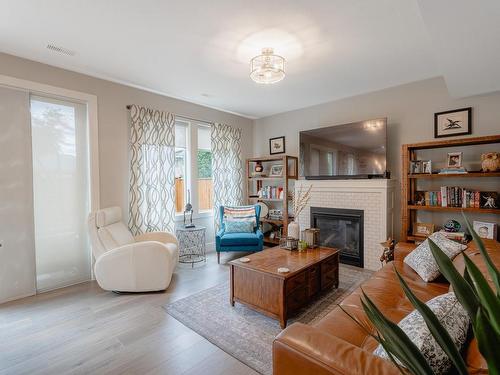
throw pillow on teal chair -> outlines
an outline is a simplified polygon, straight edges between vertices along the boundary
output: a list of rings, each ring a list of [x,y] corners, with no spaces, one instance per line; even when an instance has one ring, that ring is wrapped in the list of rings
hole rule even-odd
[[[228,220],[224,222],[225,226],[225,233],[250,233],[254,232],[254,222],[249,221],[245,220]]]

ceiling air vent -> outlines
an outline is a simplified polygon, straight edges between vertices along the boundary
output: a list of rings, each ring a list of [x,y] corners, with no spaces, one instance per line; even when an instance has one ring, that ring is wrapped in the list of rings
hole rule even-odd
[[[69,56],[73,56],[77,53],[76,52],[66,48],[65,47],[57,46],[53,44],[49,43],[50,44],[47,44],[46,48],[54,52],[60,53]]]

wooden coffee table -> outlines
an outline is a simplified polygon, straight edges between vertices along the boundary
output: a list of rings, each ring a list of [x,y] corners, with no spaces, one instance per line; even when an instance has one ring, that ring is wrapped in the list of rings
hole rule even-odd
[[[230,301],[232,306],[237,302],[244,304],[253,309],[278,320],[282,328],[286,328],[286,321],[291,314],[310,301],[321,291],[333,287],[337,288],[339,283],[339,251],[333,248],[321,247],[307,250],[302,252],[285,250],[278,247],[274,247],[248,256],[251,262],[243,263],[237,259],[230,262]],[[279,273],[277,268],[285,267],[291,270],[287,273]]]

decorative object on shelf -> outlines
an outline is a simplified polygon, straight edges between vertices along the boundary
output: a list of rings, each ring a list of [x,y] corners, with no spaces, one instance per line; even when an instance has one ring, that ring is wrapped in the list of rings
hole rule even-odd
[[[425,191],[417,191],[415,194],[414,204],[416,205],[425,206],[426,204],[426,202]]]
[[[305,229],[302,233],[302,238],[306,243],[309,248],[315,248],[319,246],[320,238],[320,230],[317,228],[307,228],[309,229]]]
[[[298,239],[290,237],[283,237],[282,239],[281,237],[279,244],[280,248],[282,248],[288,250],[297,250],[298,248]]]
[[[380,261],[382,264],[387,263],[394,260],[394,252],[396,241],[390,237],[384,242],[380,243],[380,244],[383,248],[383,252],[380,258]]]
[[[472,116],[472,107],[436,113],[434,115],[434,137],[436,138],[471,134]]]
[[[274,50],[271,48],[263,48],[261,55],[256,56],[250,60],[250,78],[255,82],[261,84],[272,84],[281,81],[285,76],[285,59],[281,56],[274,54]]]
[[[427,161],[422,161],[422,173],[431,174],[432,174],[432,161],[430,160],[425,160]]]
[[[462,168],[462,161],[463,153],[461,152],[450,152],[452,153],[447,153],[447,157],[446,166],[448,168]]]
[[[495,223],[486,222],[478,221],[473,221],[473,228],[479,236],[480,237],[486,239],[496,239],[497,235],[497,224]]]
[[[495,172],[500,170],[500,153],[496,152],[487,152],[489,153],[484,153],[481,155],[482,167],[482,171],[485,172]]]
[[[269,219],[274,220],[281,220],[283,219],[283,215],[282,210],[278,209],[270,209],[268,215]]]
[[[450,232],[459,232],[461,228],[461,224],[458,221],[451,219],[445,223],[443,227],[445,231]]]
[[[190,191],[188,188],[188,200],[185,206],[184,213],[183,211],[183,216],[184,228],[194,228],[195,226],[193,223],[192,216],[193,218],[193,210],[192,206],[190,202]],[[189,219],[189,223],[186,223],[186,213]]]
[[[418,174],[422,173],[422,161],[420,160],[413,160],[415,161],[410,161],[410,174]]]
[[[272,155],[285,153],[285,136],[280,136],[282,137],[277,137],[269,139],[269,144],[270,154]]]
[[[262,163],[262,162],[258,161],[260,162],[256,162],[254,169],[254,171],[257,175],[258,174],[262,173],[264,169]]]
[[[292,193],[293,208],[293,215],[294,219],[288,225],[288,230],[287,235],[293,238],[299,239],[300,233],[300,225],[296,221],[300,214],[307,204],[310,198],[310,192],[312,188],[311,184],[304,193],[301,186],[298,190],[297,193],[295,192]]]
[[[262,218],[266,218],[268,215],[270,210],[267,204],[263,202],[257,202],[256,204],[260,206],[261,208],[259,217],[262,219]]]
[[[434,231],[434,224],[430,223],[417,223],[419,222],[413,224],[413,235],[415,236],[426,237],[431,235]]]
[[[283,165],[279,164],[277,165],[275,165],[271,166],[270,172],[269,175],[271,177],[282,177],[283,175]]]
[[[499,203],[499,199],[498,192],[480,192],[480,208],[489,209],[498,209],[500,204]]]
[[[283,267],[281,267],[276,270],[280,273],[286,273],[290,272],[289,268]]]

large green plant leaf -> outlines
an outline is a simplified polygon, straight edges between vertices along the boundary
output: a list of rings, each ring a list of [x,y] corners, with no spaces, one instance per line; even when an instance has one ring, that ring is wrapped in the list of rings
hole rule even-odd
[[[433,374],[432,368],[430,367],[425,358],[415,345],[398,325],[392,322],[385,317],[367,295],[363,292],[363,297],[361,301],[364,310],[370,320],[374,325],[379,333],[385,341],[384,342],[389,351],[407,368],[415,375],[429,375]]]
[[[452,262],[444,252],[429,238],[428,240],[432,254],[441,272],[453,287],[453,290],[458,300],[466,310],[472,321],[475,319],[479,305],[479,302],[474,290],[470,284],[461,276],[454,266]]]
[[[439,320],[430,308],[416,297],[395,267],[394,270],[398,278],[404,292],[414,307],[419,311],[431,333],[437,342],[453,363],[459,374],[467,375],[468,373],[466,365],[460,353],[448,332],[442,325]]]
[[[484,357],[488,365],[488,370],[490,375],[500,375],[500,357],[499,353],[500,343],[500,338],[499,336],[491,326],[482,308],[480,308],[477,313],[474,325],[474,332],[477,339],[480,352]]]
[[[466,254],[463,254],[466,268],[473,282],[482,307],[486,310],[488,319],[490,322],[493,329],[500,335],[500,300],[494,293],[479,269],[470,259]]]
[[[482,240],[472,227],[469,221],[462,210],[462,214],[466,223],[467,227],[480,251],[483,258],[487,266],[489,274],[491,276],[496,288],[496,292],[497,296],[500,296],[500,271],[496,268],[487,251]]]

